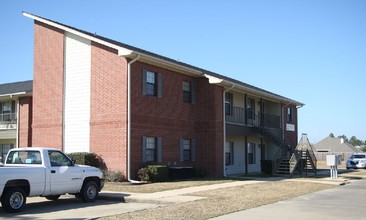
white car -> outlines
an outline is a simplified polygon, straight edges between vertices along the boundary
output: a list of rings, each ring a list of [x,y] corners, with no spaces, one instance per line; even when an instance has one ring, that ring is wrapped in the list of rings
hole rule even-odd
[[[346,164],[346,168],[349,169],[353,168],[356,169],[362,168],[365,169],[366,167],[366,153],[356,153],[352,155],[351,155],[349,159],[347,160]]]

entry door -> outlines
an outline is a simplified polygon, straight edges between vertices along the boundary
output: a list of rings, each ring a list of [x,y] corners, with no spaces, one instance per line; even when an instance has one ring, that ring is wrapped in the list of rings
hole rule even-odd
[[[82,177],[83,173],[81,168],[77,166],[74,166],[71,160],[59,151],[49,151],[49,156],[51,165],[51,169],[47,172],[50,172],[50,188],[51,194],[55,195],[69,193],[75,193],[79,191],[81,187],[82,183]]]

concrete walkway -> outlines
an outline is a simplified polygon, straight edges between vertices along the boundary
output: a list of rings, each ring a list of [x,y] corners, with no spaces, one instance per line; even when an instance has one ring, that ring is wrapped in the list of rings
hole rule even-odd
[[[332,189],[322,191],[267,205],[255,208],[237,212],[211,219],[214,220],[249,219],[253,220],[274,219],[288,220],[292,219],[301,220],[329,220],[358,219],[366,219],[365,209],[366,210],[366,180],[358,180],[346,185]]]

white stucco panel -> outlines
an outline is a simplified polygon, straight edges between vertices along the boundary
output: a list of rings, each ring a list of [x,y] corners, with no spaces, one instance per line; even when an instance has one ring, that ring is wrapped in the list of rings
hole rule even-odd
[[[64,148],[65,152],[89,152],[90,136],[90,98],[91,64],[91,43],[90,41],[75,35],[66,32],[65,37],[65,76],[64,83],[65,81],[64,96]]]

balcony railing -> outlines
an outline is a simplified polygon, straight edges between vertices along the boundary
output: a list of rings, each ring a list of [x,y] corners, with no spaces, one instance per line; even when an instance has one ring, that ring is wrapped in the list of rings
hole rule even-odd
[[[280,116],[264,113],[260,113],[259,115],[255,114],[252,110],[239,107],[232,107],[231,111],[229,115],[226,115],[226,121],[230,123],[233,123],[258,127],[271,128],[280,129],[281,127],[281,118]]]
[[[0,114],[0,124],[16,124],[17,122],[17,117],[16,113],[2,113],[4,114]]]

